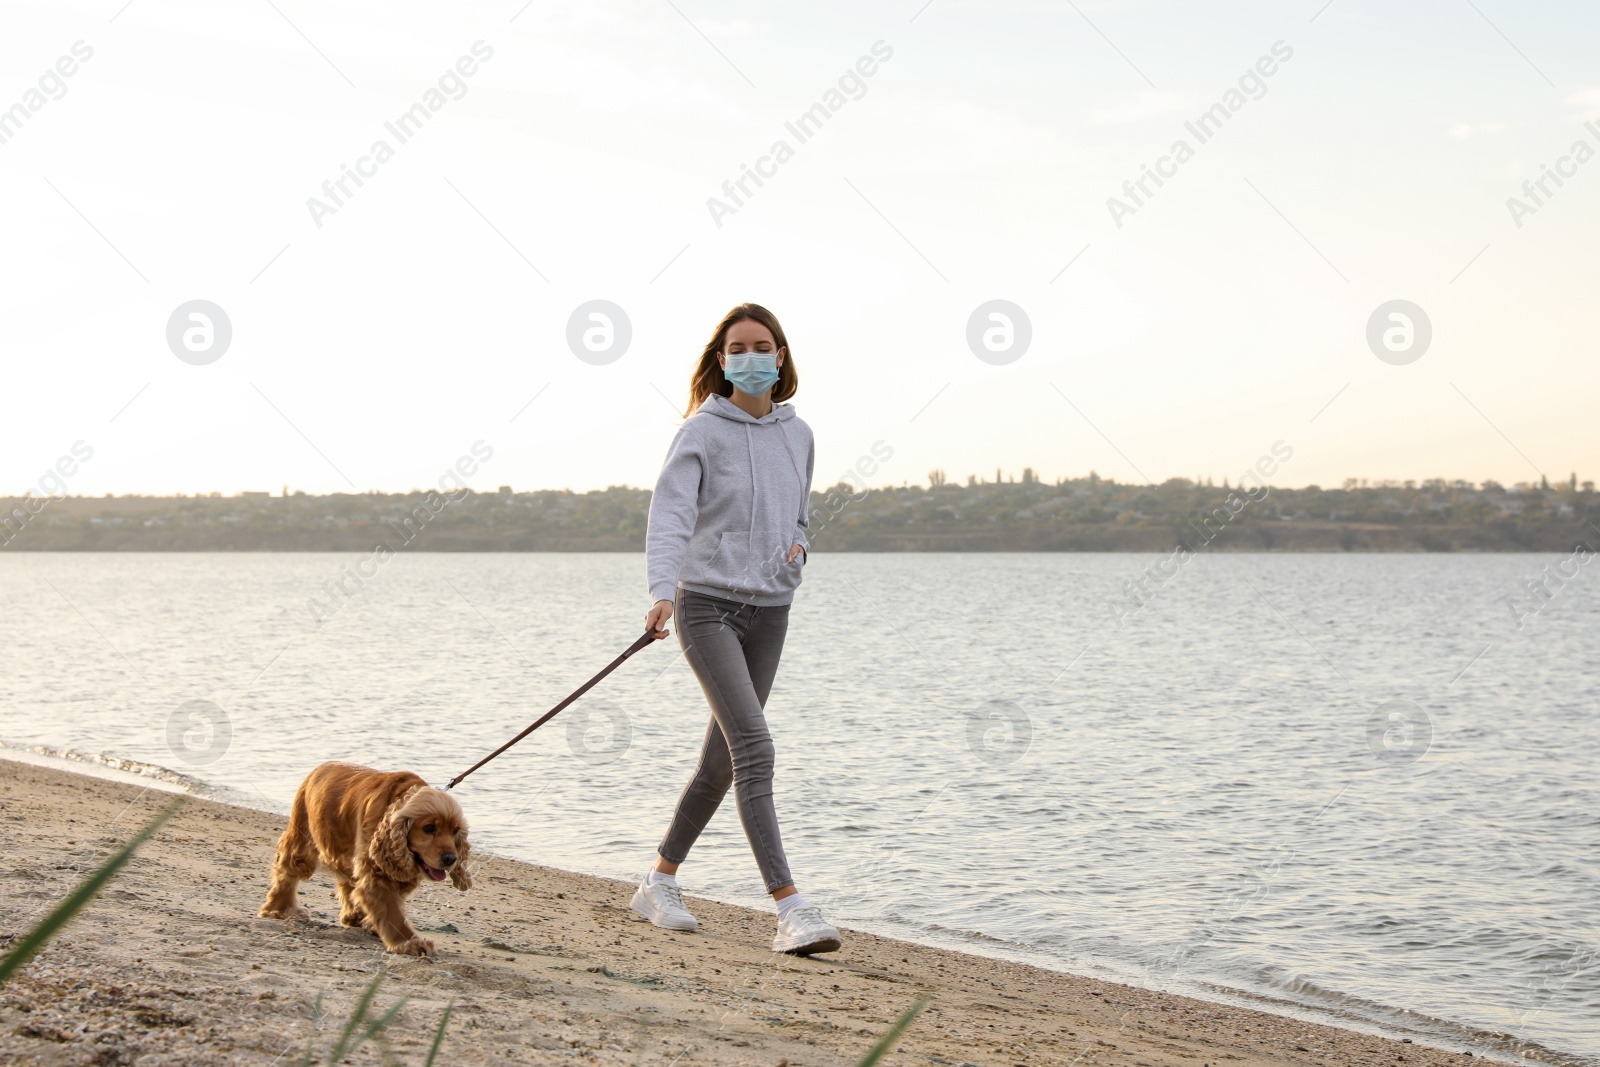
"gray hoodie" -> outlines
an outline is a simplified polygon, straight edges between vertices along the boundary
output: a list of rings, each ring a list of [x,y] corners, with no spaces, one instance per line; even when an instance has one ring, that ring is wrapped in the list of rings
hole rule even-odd
[[[807,513],[814,460],[812,431],[789,404],[777,404],[759,420],[718,394],[710,394],[680,428],[669,449],[651,499],[646,537],[648,589],[651,600],[673,600],[678,587],[757,606],[788,605],[801,581],[804,551],[791,563],[785,562],[792,544],[809,550]]]

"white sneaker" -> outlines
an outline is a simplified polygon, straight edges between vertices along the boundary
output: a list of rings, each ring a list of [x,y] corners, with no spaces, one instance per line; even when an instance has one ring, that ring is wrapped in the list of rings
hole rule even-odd
[[[647,885],[642,878],[631,903],[632,909],[657,926],[665,929],[691,932],[697,930],[697,922],[685,907],[680,887],[670,883],[658,883]]]
[[[779,929],[773,943],[773,951],[800,955],[836,951],[841,947],[840,932],[824,920],[818,907],[807,904],[795,908],[784,918],[779,921]]]

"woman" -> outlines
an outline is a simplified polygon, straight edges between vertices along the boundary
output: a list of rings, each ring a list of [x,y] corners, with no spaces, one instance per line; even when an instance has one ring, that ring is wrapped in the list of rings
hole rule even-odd
[[[745,302],[727,313],[704,349],[692,377],[687,418],[671,444],[652,497],[647,527],[647,576],[652,603],[644,622],[663,639],[667,620],[678,614],[680,645],[705,694],[711,714],[695,772],[680,797],[653,869],[642,879],[631,906],[659,927],[693,931],[698,924],[685,907],[674,874],[732,784],[746,835],[779,916],[773,951],[805,955],[839,949],[841,935],[798,893],[788,869],[772,799],[774,749],[763,712],[781,654],[789,611],[807,553],[807,512],[814,459],[812,432],[785,401],[797,391],[797,377],[781,325],[766,308]]]

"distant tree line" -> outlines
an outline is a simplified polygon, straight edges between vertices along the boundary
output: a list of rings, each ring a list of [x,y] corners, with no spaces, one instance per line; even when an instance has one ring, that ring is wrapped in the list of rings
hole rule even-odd
[[[1474,483],[1439,479],[1400,482],[1347,479],[1338,487],[1271,488],[1238,508],[1239,487],[1176,477],[1160,484],[1122,483],[1094,474],[1046,483],[1030,467],[1017,478],[950,480],[941,469],[930,472],[927,484],[861,488],[844,483],[813,492],[814,547],[821,551],[1163,551],[1201,539],[1213,551],[1570,551],[1581,541],[1600,549],[1600,503],[1593,482]],[[651,491],[622,485],[586,492],[563,490],[516,491],[505,485],[496,492],[461,491],[441,509],[427,507],[425,492],[310,495],[298,492],[163,497],[125,496],[0,499],[0,547],[7,551],[79,550],[114,551],[372,551],[377,544],[433,551],[643,551]]]

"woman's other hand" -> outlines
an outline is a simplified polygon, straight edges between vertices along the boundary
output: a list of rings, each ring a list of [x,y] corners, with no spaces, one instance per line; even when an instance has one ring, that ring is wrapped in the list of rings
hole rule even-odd
[[[665,624],[673,616],[673,602],[669,600],[658,600],[647,613],[645,617],[646,629],[654,632],[655,639],[660,640],[670,635],[665,628]]]
[[[796,543],[791,546],[786,562],[791,564],[805,552],[804,548],[800,544]]]

